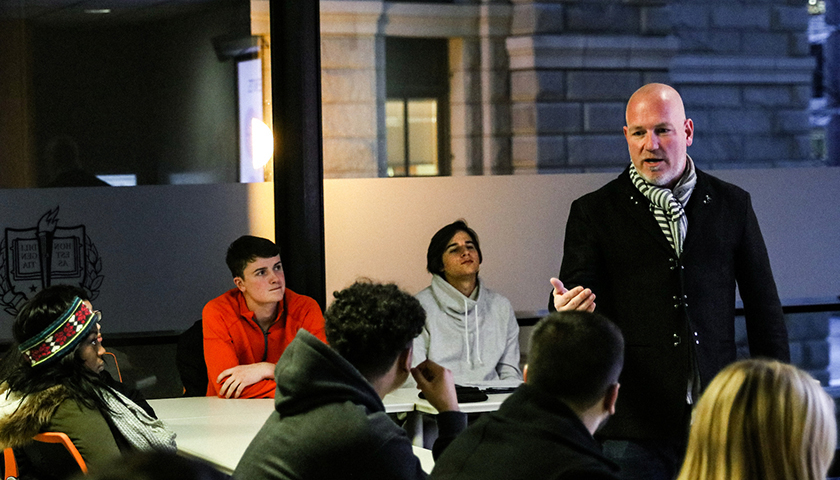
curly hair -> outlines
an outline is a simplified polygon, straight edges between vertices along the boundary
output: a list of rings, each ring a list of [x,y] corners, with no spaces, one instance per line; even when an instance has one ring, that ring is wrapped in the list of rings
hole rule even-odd
[[[395,284],[381,284],[368,281],[358,281],[351,286],[334,294],[335,300],[325,312],[325,331],[327,340],[330,346],[355,367],[367,378],[376,378],[386,373],[401,352],[410,346],[410,342],[421,333],[425,322],[425,312],[418,300],[401,290]]]

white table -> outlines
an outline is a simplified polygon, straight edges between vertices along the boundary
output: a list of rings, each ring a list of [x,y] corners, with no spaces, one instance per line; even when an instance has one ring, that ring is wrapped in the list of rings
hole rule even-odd
[[[386,412],[390,401],[391,404],[401,406],[408,403],[412,403],[413,407],[412,409],[423,413],[435,415],[439,412],[426,400],[418,398],[419,390],[412,388],[401,388],[385,396]],[[459,403],[460,410],[465,413],[478,413],[489,412],[498,410],[501,405],[512,393],[505,393],[503,394],[489,394],[488,399],[481,402]],[[412,410],[395,410],[395,412],[408,411]]]
[[[231,474],[250,443],[274,408],[274,399],[223,399],[215,397],[188,397],[149,400],[156,413],[177,435],[176,442],[180,454],[201,459],[223,472]],[[431,472],[434,462],[431,451],[414,446],[414,453],[420,460],[421,466],[427,473]],[[412,411],[415,405],[397,398],[392,404],[395,412]]]
[[[405,387],[388,394],[383,401],[388,412],[389,404],[392,408],[401,407],[411,404],[412,410],[394,410],[394,412],[417,412],[407,418],[405,426],[411,437],[412,444],[417,447],[432,446],[424,444],[423,415],[435,415],[439,413],[427,400],[419,398],[419,390],[413,387]],[[488,394],[488,399],[481,402],[459,403],[459,409],[465,413],[484,413],[498,410],[501,405],[512,393],[503,394]]]

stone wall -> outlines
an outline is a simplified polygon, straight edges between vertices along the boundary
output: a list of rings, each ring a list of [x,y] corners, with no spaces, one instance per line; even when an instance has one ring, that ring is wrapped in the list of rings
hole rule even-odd
[[[696,135],[690,153],[699,164],[707,167],[726,168],[733,164],[757,166],[782,166],[810,162],[810,143],[808,109],[814,65],[806,36],[808,17],[805,1],[776,0],[761,2],[714,0],[700,3],[688,0],[672,0],[669,6],[672,32],[679,40],[680,48],[669,69],[669,75],[673,84],[682,94],[688,115],[694,120]]]
[[[775,166],[809,162],[810,150],[807,110],[813,62],[808,55],[806,6],[803,1],[735,2],[731,0],[700,2],[689,0],[623,2],[616,0],[587,1],[515,1],[511,34],[506,44],[511,58],[511,89],[514,168],[519,172],[590,171],[626,165],[625,146],[621,134],[625,101],[636,88],[651,81],[670,83],[682,92],[688,115],[695,120],[696,138],[690,152],[701,166],[718,167],[747,163],[754,165]]]
[[[385,164],[384,61],[384,38],[378,35],[377,21],[382,13],[382,4],[378,2],[355,2],[351,5],[340,2],[321,2],[321,41],[323,164],[325,177],[337,178],[348,177],[375,177],[384,172]]]
[[[449,38],[450,46],[450,113],[451,171],[453,175],[571,172],[615,170],[627,164],[626,145],[621,134],[625,101],[639,86],[651,82],[668,82],[682,92],[688,115],[695,120],[696,136],[689,153],[704,168],[729,168],[742,165],[768,167],[810,164],[808,105],[813,64],[806,36],[808,17],[805,0],[711,0],[705,3],[692,0],[463,0],[448,4],[430,4],[374,1],[326,0],[321,1],[324,141],[324,170],[327,177],[382,176],[385,163],[384,90],[382,42],[385,36]]]
[[[840,0],[826,0],[825,22],[833,30],[824,46],[824,91],[827,98],[826,107],[834,111],[826,129],[828,164],[833,165],[840,165]]]
[[[321,4],[321,37],[322,97],[324,144],[324,174],[326,178],[385,176],[386,171],[385,86],[385,67],[384,40],[389,36],[449,39],[450,99],[450,128],[449,137],[451,154],[450,169],[453,175],[475,175],[511,172],[510,152],[509,73],[505,40],[509,32],[511,6],[504,2],[457,2],[453,4],[433,4],[343,0],[322,0]]]
[[[511,81],[513,162],[516,173],[579,171],[594,171],[622,167],[627,161],[626,146],[621,134],[626,99],[642,84],[655,81],[668,81],[667,71],[671,58],[677,53],[678,39],[669,35],[664,7],[661,3],[596,0],[588,2],[566,1],[553,2],[522,0],[514,4],[511,34],[507,42],[511,63]]]

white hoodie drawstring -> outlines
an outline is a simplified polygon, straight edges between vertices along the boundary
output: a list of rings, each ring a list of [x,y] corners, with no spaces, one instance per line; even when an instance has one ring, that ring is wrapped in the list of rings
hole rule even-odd
[[[481,353],[481,346],[479,334],[478,317],[478,304],[476,304],[474,319],[475,321],[476,343],[476,355],[479,365],[483,365],[483,360],[482,362],[480,351]]]
[[[466,298],[464,300],[464,338],[466,345],[466,349],[467,357],[472,368],[476,367],[471,354],[471,344],[469,340],[468,323],[468,302]],[[480,354],[481,349],[479,333],[478,318],[478,305],[476,305],[474,320],[476,339],[476,356],[479,364],[483,366],[483,361]]]
[[[475,366],[473,365],[470,349],[469,335],[468,332],[468,303],[466,297],[464,300],[465,311],[464,309],[464,338],[466,346],[467,359],[470,363],[471,367]]]

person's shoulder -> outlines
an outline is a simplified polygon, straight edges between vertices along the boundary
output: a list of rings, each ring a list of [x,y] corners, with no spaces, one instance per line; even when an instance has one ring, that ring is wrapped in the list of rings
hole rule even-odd
[[[326,403],[298,417],[290,416],[288,424],[281,419],[275,428],[282,429],[293,429],[316,443],[329,439],[329,443],[332,449],[339,450],[352,449],[362,451],[367,451],[395,436],[405,435],[404,430],[388,417],[386,413],[381,411],[372,412],[364,405],[355,400],[346,400]],[[330,432],[341,431],[341,435],[336,437]],[[323,430],[322,425],[330,425],[330,430]]]
[[[286,305],[290,312],[293,311],[316,309],[320,312],[320,306],[315,299],[305,295],[299,294],[287,288],[286,288],[284,293],[286,301]]]
[[[627,188],[632,186],[629,175],[629,170],[625,169],[617,177],[595,190],[583,195],[574,201],[574,203],[583,204],[588,204],[599,203],[609,199]]]
[[[434,294],[431,285],[422,290],[415,294],[415,298],[422,304],[429,302],[434,302]]]
[[[238,288],[233,288],[216,297],[207,302],[205,308],[212,307],[225,307],[234,306],[238,305],[240,295],[242,295]]]
[[[241,292],[236,288],[234,288],[211,300],[205,304],[202,313],[202,317],[204,321],[215,318],[229,318],[233,319],[238,318]]]
[[[749,197],[749,193],[741,187],[723,180],[715,176],[697,169],[697,184],[696,188],[707,191],[713,202],[715,196],[721,196],[724,200],[735,201],[744,201]]]
[[[497,305],[502,306],[507,306],[512,308],[511,303],[508,298],[492,289],[487,287],[483,284],[481,284],[481,294],[485,299],[488,303]]]
[[[88,422],[94,419],[104,418],[101,412],[96,408],[91,408],[73,398],[67,398],[63,399],[58,405],[49,422],[52,427],[59,426],[59,430],[67,427],[69,425],[82,427]]]

